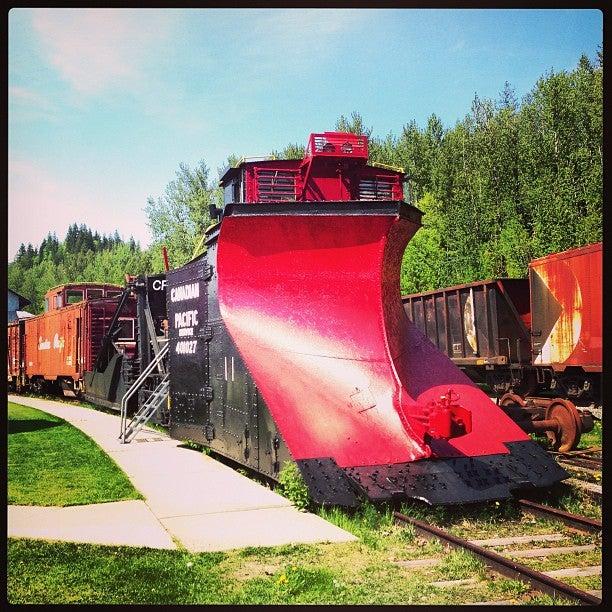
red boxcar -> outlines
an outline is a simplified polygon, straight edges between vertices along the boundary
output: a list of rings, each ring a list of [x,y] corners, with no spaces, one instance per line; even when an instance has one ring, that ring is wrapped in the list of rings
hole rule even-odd
[[[23,359],[24,349],[23,345],[24,339],[23,329],[25,320],[16,321],[11,322],[8,326],[7,335],[7,358],[8,384],[11,389],[20,389],[23,383],[21,375],[23,371]]]
[[[41,386],[44,381],[58,381],[71,390],[81,391],[83,373],[92,369],[104,336],[107,332],[118,305],[117,299],[110,297],[119,295],[123,290],[119,286],[88,283],[65,285],[50,290],[45,297],[45,304],[48,311],[43,314],[23,321],[25,357],[24,372],[26,378],[35,388]],[[120,318],[123,322],[116,342],[129,353],[135,350],[135,307],[131,303]]]
[[[529,263],[529,275],[531,290],[532,338],[533,365],[550,366],[556,371],[563,371],[572,366],[581,368],[587,372],[602,372],[602,243],[597,243],[540,258]]]

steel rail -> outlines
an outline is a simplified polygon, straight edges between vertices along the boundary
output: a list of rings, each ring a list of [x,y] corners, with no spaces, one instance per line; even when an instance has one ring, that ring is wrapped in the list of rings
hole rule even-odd
[[[601,599],[592,595],[502,556],[497,553],[458,537],[430,524],[406,516],[398,512],[393,512],[394,516],[397,520],[412,525],[418,534],[428,539],[438,538],[453,548],[469,551],[481,560],[489,567],[495,571],[511,579],[517,579],[527,583],[537,590],[555,597],[561,597],[584,604],[601,605]]]
[[[602,452],[602,446],[593,446],[585,449],[578,449],[571,451],[562,452],[554,451],[548,451],[552,453],[550,454],[561,456],[588,456],[593,454]]]
[[[530,500],[520,499],[516,501],[524,511],[543,518],[551,518],[559,520],[568,526],[582,531],[593,532],[598,532],[602,530],[602,525],[601,521],[580,515],[576,515],[559,509],[537,503]]]
[[[556,458],[559,463],[569,465],[576,468],[581,468],[590,470],[601,471],[603,466],[603,463],[601,459],[588,459],[580,457],[572,456],[564,457],[566,456],[558,456]]]

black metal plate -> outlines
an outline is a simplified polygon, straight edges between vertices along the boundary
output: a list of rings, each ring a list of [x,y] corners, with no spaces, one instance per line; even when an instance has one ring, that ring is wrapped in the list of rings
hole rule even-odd
[[[171,410],[171,422],[204,426],[207,419],[208,344],[207,340],[208,306],[207,294],[208,290],[206,278],[209,266],[205,255],[183,267],[167,272],[167,306],[169,329],[169,355]],[[191,288],[191,293],[183,288]]]
[[[319,216],[332,215],[397,215],[420,225],[423,213],[412,205],[400,200],[373,201],[355,200],[353,201],[314,201],[303,202],[299,201],[266,203],[232,203],[227,205],[224,211],[225,216],[231,215],[235,216],[250,215],[269,215],[273,216],[286,215],[305,215],[310,216],[315,215]]]
[[[360,504],[358,489],[352,483],[345,470],[339,467],[332,458],[321,458],[319,459],[300,460],[296,462],[312,497],[315,502],[321,504],[331,504],[349,507],[354,507]]]
[[[346,491],[359,491],[360,496],[375,501],[389,501],[413,498],[422,500],[431,504],[452,505],[510,498],[514,489],[550,486],[570,476],[540,446],[530,440],[505,444],[511,453],[478,457],[422,460],[407,463],[358,467],[338,468],[334,461],[328,458],[297,461],[314,500],[320,503],[354,506],[357,502]]]

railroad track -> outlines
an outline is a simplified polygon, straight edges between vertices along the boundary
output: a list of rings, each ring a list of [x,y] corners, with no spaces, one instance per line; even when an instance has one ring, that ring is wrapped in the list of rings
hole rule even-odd
[[[598,533],[602,531],[602,525],[601,521],[592,518],[574,514],[549,506],[541,504],[525,499],[519,499],[517,502],[522,511],[543,518],[558,520],[571,528],[590,533]]]
[[[573,555],[598,549],[597,544],[575,545],[554,545],[541,548],[521,549],[511,548],[527,544],[556,543],[561,544],[569,535],[561,533],[547,534],[534,534],[476,540],[466,540],[432,524],[412,518],[398,512],[394,512],[394,517],[399,524],[411,525],[419,536],[429,539],[438,539],[446,546],[457,549],[467,551],[484,563],[489,569],[508,578],[521,581],[529,585],[533,590],[581,604],[596,605],[601,604],[601,591],[584,591],[559,579],[601,575],[601,565],[586,567],[568,567],[544,572],[540,572],[523,564],[515,559],[544,558],[549,556],[562,554]],[[519,506],[524,513],[561,522],[573,532],[591,533],[600,533],[602,528],[601,521],[563,511],[527,500],[518,500]],[[397,563],[407,568],[420,568],[433,566],[439,563],[441,559],[419,559]],[[467,586],[479,582],[474,577],[469,579],[432,582],[434,586],[445,587]],[[477,602],[481,605],[489,604],[514,603],[510,601]],[[490,548],[503,548],[503,555]]]
[[[565,469],[573,476],[564,482],[578,489],[583,493],[596,501],[600,501],[602,497],[602,490],[601,481],[603,464],[602,461],[602,447],[590,447],[590,448],[562,453],[551,452],[561,467]]]
[[[558,456],[564,458],[588,458],[593,461],[601,463],[602,446],[593,446],[585,449],[578,449],[571,451],[566,452],[550,451],[552,455]]]

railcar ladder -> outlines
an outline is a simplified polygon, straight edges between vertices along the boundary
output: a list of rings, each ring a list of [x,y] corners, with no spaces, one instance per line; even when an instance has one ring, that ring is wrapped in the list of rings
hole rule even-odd
[[[128,401],[160,364],[170,348],[167,342],[159,351],[123,397],[121,403],[121,430],[119,438],[122,443],[130,443],[135,436],[146,424],[167,400],[169,391],[169,374],[167,371],[159,384],[128,423],[127,410]]]

